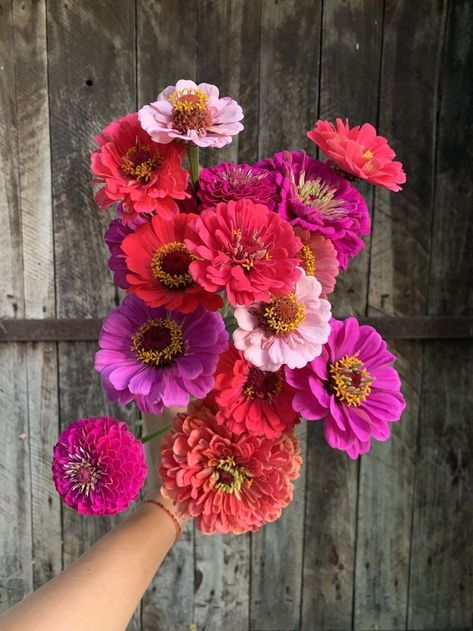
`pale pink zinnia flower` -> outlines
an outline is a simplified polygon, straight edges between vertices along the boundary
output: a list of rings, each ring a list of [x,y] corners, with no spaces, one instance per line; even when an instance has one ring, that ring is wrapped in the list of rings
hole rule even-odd
[[[402,189],[399,185],[406,182],[406,175],[403,170],[401,161],[392,161],[396,154],[389,145],[386,138],[377,134],[376,129],[368,123],[350,128],[347,119],[336,118],[336,127],[331,122],[323,120],[316,121],[314,129],[307,132],[307,136],[317,144],[329,159],[343,172],[366,181],[371,184],[380,186],[396,192]]]
[[[266,523],[278,519],[283,509],[293,500],[293,481],[299,476],[302,459],[298,440],[291,431],[275,439],[271,439],[246,433],[236,435],[225,425],[219,425],[213,412],[202,401],[190,404],[188,413],[178,414],[174,419],[171,433],[165,441],[161,449],[162,460],[159,472],[163,483],[162,496],[173,499],[179,512],[194,517],[196,525],[204,534],[221,533],[239,534],[257,530]]]
[[[293,368],[301,368],[321,354],[323,345],[327,342],[330,332],[331,307],[329,302],[321,297],[322,287],[316,278],[307,275],[301,270],[302,276],[296,284],[293,292],[283,297],[274,297],[270,303],[257,302],[248,307],[240,306],[236,308],[234,314],[239,327],[233,333],[234,346],[243,352],[246,359],[259,368],[266,371],[277,371],[283,364]]]
[[[177,139],[202,147],[222,147],[232,141],[232,136],[236,135],[244,128],[240,122],[243,118],[243,110],[236,101],[229,97],[220,98],[218,88],[212,84],[202,83],[198,85],[191,80],[179,80],[175,86],[169,86],[160,93],[156,101],[140,109],[138,114],[142,127],[151,137],[153,141],[164,144],[169,143]]]
[[[307,231],[299,227],[295,227],[294,232],[300,238],[303,243],[303,247],[300,253],[301,259],[301,266],[308,276],[315,276],[322,286],[322,292],[321,297],[326,299],[326,296],[334,291],[337,277],[339,272],[339,263],[337,259],[337,252],[331,240],[320,233]]]

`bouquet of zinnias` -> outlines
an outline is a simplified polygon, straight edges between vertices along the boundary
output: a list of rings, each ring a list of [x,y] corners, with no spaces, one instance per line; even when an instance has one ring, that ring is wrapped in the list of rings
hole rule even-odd
[[[106,317],[101,331],[95,365],[109,399],[124,405],[134,401],[142,413],[159,414],[168,406],[187,409],[175,417],[161,449],[162,494],[174,500],[178,512],[190,514],[204,533],[253,531],[274,520],[291,501],[302,460],[294,428],[301,419],[323,422],[326,443],[354,458],[369,451],[372,439],[383,441],[390,436],[389,422],[398,421],[405,406],[393,357],[379,333],[351,317],[343,321],[332,317],[328,296],[334,291],[337,275],[364,246],[362,236],[370,233],[370,219],[366,202],[355,185],[359,179],[397,192],[406,177],[387,141],[369,124],[350,128],[347,121],[317,121],[308,135],[328,158],[323,162],[301,151],[282,151],[253,165],[225,163],[200,169],[199,147],[221,148],[242,130],[242,108],[230,97],[221,98],[216,86],[181,80],[165,89],[153,103],[108,125],[98,137],[91,163],[94,182],[101,185],[95,200],[103,210],[116,204],[117,215],[105,233],[115,284],[128,292],[123,302]],[[136,499],[147,475],[143,446],[120,420],[88,417],[67,426],[55,448],[53,467],[55,485],[67,504],[85,514],[114,514]]]

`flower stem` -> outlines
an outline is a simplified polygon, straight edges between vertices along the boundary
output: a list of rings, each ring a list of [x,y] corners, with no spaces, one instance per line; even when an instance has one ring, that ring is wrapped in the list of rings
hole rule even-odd
[[[163,427],[155,431],[140,438],[140,442],[144,443],[148,442],[169,430],[172,424],[168,424]]]
[[[187,145],[187,153],[189,164],[191,180],[194,189],[196,189],[199,177],[200,170],[199,159],[199,147],[194,145]]]

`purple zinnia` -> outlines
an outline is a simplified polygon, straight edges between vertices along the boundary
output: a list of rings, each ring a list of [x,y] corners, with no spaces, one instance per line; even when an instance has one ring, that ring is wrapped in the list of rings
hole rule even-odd
[[[100,350],[96,353],[95,368],[101,374],[105,390],[109,398],[125,405],[134,399],[141,411],[154,414],[160,414],[164,407],[187,406],[191,395],[197,398],[204,398],[214,386],[214,374],[220,353],[227,349],[228,337],[222,316],[218,313],[211,312],[200,306],[189,315],[163,308],[149,308],[137,295],[131,294],[125,298],[121,305],[112,311],[104,321],[99,339]]]
[[[275,172],[280,198],[277,210],[281,216],[292,224],[311,231],[317,231],[331,239],[337,251],[337,257],[342,268],[347,268],[348,258],[354,256],[365,246],[359,235],[369,235],[371,225],[367,205],[362,195],[352,184],[334,170],[328,162],[322,162],[310,157],[304,151],[292,152],[285,151],[274,154],[272,158],[258,162],[255,166]]]
[[[199,196],[204,208],[214,206],[220,202],[237,201],[244,198],[266,205],[270,210],[274,210],[276,201],[277,190],[273,173],[266,169],[256,167],[245,164],[235,164],[226,162],[210,168],[204,168],[201,172],[199,178]]]
[[[405,407],[405,401],[400,389],[400,380],[397,372],[391,365],[396,358],[388,351],[386,343],[375,329],[366,325],[360,326],[356,318],[351,317],[343,321],[332,319],[330,337],[324,347],[321,355],[301,369],[291,370],[286,368],[286,379],[297,391],[293,400],[293,407],[305,420],[324,420],[324,435],[330,446],[347,452],[350,457],[354,459],[370,450],[371,438],[381,441],[389,439],[390,431],[388,423],[398,421]]]
[[[91,418],[74,421],[62,432],[54,449],[52,466],[53,478],[57,491],[67,505],[85,515],[113,515],[128,508],[129,504],[136,499],[148,473],[143,445],[129,430],[126,423],[109,417]]]

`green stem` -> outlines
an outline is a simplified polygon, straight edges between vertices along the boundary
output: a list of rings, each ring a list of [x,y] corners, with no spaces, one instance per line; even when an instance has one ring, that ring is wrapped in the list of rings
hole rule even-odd
[[[200,171],[199,158],[199,147],[194,145],[187,145],[187,153],[189,165],[191,180],[194,190],[197,186]]]
[[[148,442],[169,430],[172,424],[168,424],[163,427],[155,431],[140,438],[141,442],[144,443]]]

